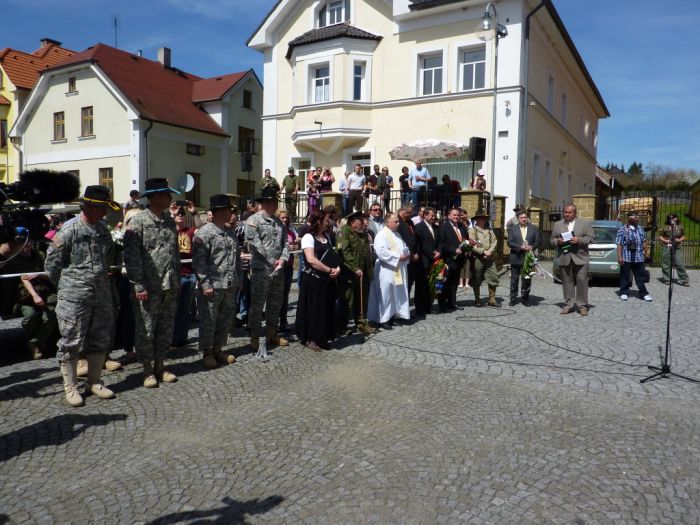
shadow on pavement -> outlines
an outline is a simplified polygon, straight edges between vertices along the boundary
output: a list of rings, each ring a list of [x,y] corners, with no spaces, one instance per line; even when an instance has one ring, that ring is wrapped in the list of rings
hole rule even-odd
[[[10,373],[9,375],[0,379],[0,387],[7,386],[16,383],[23,382],[28,380],[35,379],[42,375],[46,373],[55,371],[55,369],[47,368],[37,368],[30,370]]]
[[[148,523],[147,525],[162,525],[186,523],[193,524],[197,523],[218,524],[245,524],[249,522],[244,518],[247,516],[265,513],[277,506],[285,499],[280,496],[271,496],[262,500],[256,499],[241,502],[228,497],[223,498],[222,502],[225,506],[209,510],[195,511],[186,511],[169,514],[158,518]]]
[[[0,461],[6,461],[23,453],[40,447],[59,446],[75,438],[84,432],[88,427],[106,425],[115,421],[121,421],[127,418],[126,414],[96,414],[92,415],[70,414],[62,414],[24,427],[0,436]]]

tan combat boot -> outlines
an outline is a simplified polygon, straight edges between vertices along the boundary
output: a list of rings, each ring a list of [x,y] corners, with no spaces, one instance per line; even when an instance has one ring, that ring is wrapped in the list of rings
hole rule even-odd
[[[77,407],[85,405],[83,399],[78,390],[77,381],[77,360],[73,359],[65,362],[60,363],[61,372],[63,377],[64,384],[65,398],[68,403],[71,407]]]
[[[488,288],[489,294],[488,305],[492,307],[500,308],[501,307],[500,303],[497,302],[496,297],[496,287],[490,286]]]
[[[177,381],[177,376],[171,372],[166,369],[163,360],[156,360],[154,363],[154,371],[156,376],[160,381],[168,383],[172,383]]]
[[[109,355],[107,355],[103,368],[111,372],[118,370],[122,367],[122,363],[118,361],[113,360],[109,358]]]
[[[213,351],[215,359],[219,364],[224,365],[232,364],[236,361],[236,357],[227,352],[223,352],[220,348],[214,347]]]
[[[142,363],[144,376],[143,386],[147,388],[153,388],[158,387],[158,382],[154,373],[153,367],[150,361]]]
[[[78,359],[76,372],[78,377],[83,377],[87,376],[88,370],[88,364],[87,359],[81,359]]]
[[[107,353],[91,353],[87,355],[88,370],[87,377],[87,390],[96,396],[101,399],[110,399],[115,397],[114,393],[109,389],[104,386],[100,380],[103,367]]]
[[[366,320],[361,320],[363,321],[358,322],[356,326],[357,326],[357,330],[361,333],[367,335],[371,335],[375,334],[377,330],[373,327],[368,324]]]
[[[266,338],[268,343],[273,344],[280,346],[288,346],[289,344],[288,340],[278,335],[275,327],[267,327],[266,334]]]
[[[203,354],[203,362],[205,367],[209,369],[214,369],[218,367],[217,361],[212,350],[206,350]]]

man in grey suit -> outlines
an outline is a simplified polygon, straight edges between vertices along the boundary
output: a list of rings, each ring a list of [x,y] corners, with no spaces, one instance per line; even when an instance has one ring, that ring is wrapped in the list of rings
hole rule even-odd
[[[539,229],[535,226],[529,223],[529,218],[527,212],[523,210],[518,212],[517,217],[517,222],[508,228],[508,237],[507,241],[510,248],[509,263],[511,268],[510,299],[509,305],[514,306],[517,301],[519,281],[521,280],[521,274],[526,254],[533,251],[539,244]],[[530,305],[529,300],[532,279],[528,276],[522,276],[522,303],[525,307]]]
[[[559,221],[554,225],[550,240],[556,251],[555,259],[559,266],[563,288],[563,292],[565,303],[560,313],[568,314],[574,311],[574,305],[578,305],[579,315],[588,316],[588,246],[594,238],[594,232],[590,221],[577,217],[577,209],[573,204],[569,204],[564,207],[564,219]]]

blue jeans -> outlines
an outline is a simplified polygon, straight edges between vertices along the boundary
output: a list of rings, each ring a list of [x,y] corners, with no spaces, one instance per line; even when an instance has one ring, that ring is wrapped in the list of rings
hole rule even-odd
[[[408,191],[402,191],[401,194],[401,203],[402,205],[411,201],[411,197],[412,193],[409,189]]]
[[[621,268],[620,291],[620,295],[628,295],[632,284],[632,275],[639,290],[640,297],[647,295],[647,289],[644,282],[645,264],[644,262],[624,262]]]
[[[240,319],[243,321],[247,319],[248,313],[248,308],[250,304],[250,277],[247,271],[244,271],[241,286],[238,297],[238,308]]]
[[[417,213],[422,200],[423,200],[425,194],[423,186],[412,189],[412,203],[414,207],[414,211]]]
[[[174,331],[172,341],[173,346],[179,347],[185,345],[187,341],[191,317],[190,317],[192,298],[196,282],[196,278],[193,273],[188,275],[181,275],[180,280],[180,290],[176,310]]]
[[[348,207],[349,209],[349,194],[342,194],[342,215],[345,216],[349,214]]]

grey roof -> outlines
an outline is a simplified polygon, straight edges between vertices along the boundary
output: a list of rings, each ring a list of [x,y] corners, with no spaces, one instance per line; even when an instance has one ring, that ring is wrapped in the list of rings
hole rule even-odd
[[[310,30],[289,42],[286,58],[290,58],[294,47],[297,47],[317,42],[341,38],[350,38],[372,40],[380,41],[383,37],[373,34],[355,27],[348,22],[343,23]]]

